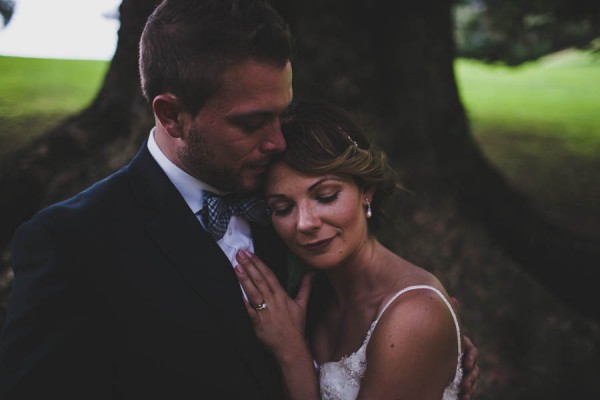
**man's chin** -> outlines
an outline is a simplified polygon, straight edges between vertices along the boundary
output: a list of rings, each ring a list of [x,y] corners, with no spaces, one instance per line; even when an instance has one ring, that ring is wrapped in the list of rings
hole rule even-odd
[[[250,192],[258,192],[262,193],[262,189],[264,185],[264,173],[259,175],[245,176],[240,186],[240,191],[247,193]]]

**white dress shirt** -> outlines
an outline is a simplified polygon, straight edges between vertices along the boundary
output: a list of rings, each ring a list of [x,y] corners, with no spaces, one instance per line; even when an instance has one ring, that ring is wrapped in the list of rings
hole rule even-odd
[[[150,153],[182,196],[193,213],[195,213],[200,223],[203,224],[202,220],[198,212],[203,208],[203,194],[205,190],[218,194],[223,193],[200,181],[187,173],[177,166],[167,158],[158,146],[154,138],[154,127],[150,133],[148,141],[148,149]],[[254,253],[253,243],[249,224],[243,217],[237,216],[232,216],[224,236],[217,243],[228,258],[233,266],[238,264],[235,258],[235,254],[240,250],[247,250]]]

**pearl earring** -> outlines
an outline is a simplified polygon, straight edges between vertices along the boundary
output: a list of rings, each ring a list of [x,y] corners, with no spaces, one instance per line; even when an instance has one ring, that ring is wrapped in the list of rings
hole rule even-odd
[[[366,198],[365,197],[366,205],[366,217],[367,219],[372,217],[372,212],[371,205],[368,199]]]

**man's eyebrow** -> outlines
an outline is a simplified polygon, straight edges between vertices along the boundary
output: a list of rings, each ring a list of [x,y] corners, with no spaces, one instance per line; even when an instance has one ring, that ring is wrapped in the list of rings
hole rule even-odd
[[[228,116],[229,119],[236,120],[251,117],[256,117],[269,118],[275,115],[273,112],[265,111],[246,111],[248,112],[233,113]]]

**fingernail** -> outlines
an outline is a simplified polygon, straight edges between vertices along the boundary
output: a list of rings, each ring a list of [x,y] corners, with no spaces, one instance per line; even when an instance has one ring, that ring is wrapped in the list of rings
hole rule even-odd
[[[244,273],[244,272],[241,266],[239,265],[238,265],[234,266],[234,268],[235,272],[239,274],[239,275],[243,275]]]
[[[242,250],[246,256],[247,258],[251,258],[253,255],[250,251],[246,250]]]
[[[244,260],[248,258],[248,256],[245,250],[240,250],[236,253],[236,257],[240,260]]]

